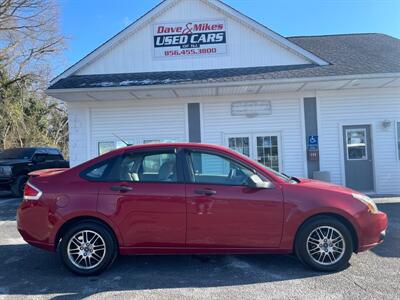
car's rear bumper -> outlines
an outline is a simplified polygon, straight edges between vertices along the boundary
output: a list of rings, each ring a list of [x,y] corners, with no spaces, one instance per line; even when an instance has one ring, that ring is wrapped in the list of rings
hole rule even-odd
[[[368,213],[369,215],[363,219],[363,223],[361,225],[361,230],[359,238],[359,243],[358,252],[365,251],[383,242],[385,238],[386,234],[386,230],[388,225],[388,220],[386,214],[382,212],[378,212],[377,214],[372,214]]]
[[[49,251],[55,251],[55,247],[54,244],[52,244],[36,241],[38,240],[33,240],[31,236],[26,231],[19,229],[18,230],[19,232],[25,241],[29,244],[35,247],[36,247]]]
[[[55,251],[54,243],[52,243],[51,236],[51,222],[49,222],[49,218],[48,209],[42,205],[40,201],[23,201],[17,210],[17,228],[20,234],[25,241],[33,246],[41,248],[50,251]]]

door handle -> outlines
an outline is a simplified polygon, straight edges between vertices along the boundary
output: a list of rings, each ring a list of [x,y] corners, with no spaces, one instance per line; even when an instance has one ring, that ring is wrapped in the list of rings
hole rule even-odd
[[[214,195],[217,193],[215,190],[203,189],[199,190],[195,190],[194,193],[201,195],[205,195],[209,196]]]
[[[124,192],[130,191],[134,188],[127,186],[111,186],[111,188],[109,188],[113,191],[115,191]]]

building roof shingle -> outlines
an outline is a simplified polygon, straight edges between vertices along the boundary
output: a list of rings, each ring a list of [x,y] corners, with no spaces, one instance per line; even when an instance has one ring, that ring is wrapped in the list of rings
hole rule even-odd
[[[372,34],[352,34],[317,36],[310,36],[288,37],[290,41],[320,57],[331,64],[322,66],[314,64],[275,66],[268,66],[206,70],[178,71],[130,73],[85,75],[71,75],[56,82],[48,88],[51,89],[90,88],[101,87],[135,86],[160,85],[190,83],[209,83],[271,79],[280,79],[337,76],[371,74],[394,73],[400,73],[400,40],[387,35],[370,33]]]

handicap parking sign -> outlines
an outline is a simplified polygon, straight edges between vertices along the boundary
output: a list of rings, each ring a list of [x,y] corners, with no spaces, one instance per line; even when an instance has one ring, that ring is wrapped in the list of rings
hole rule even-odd
[[[311,146],[317,146],[318,144],[318,136],[314,135],[310,136],[309,135],[308,141],[308,145]]]

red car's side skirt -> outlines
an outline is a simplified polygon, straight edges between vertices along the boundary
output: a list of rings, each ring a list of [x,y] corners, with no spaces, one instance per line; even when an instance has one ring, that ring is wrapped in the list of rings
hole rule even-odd
[[[292,249],[270,248],[193,248],[189,247],[175,248],[166,247],[168,248],[156,247],[147,248],[139,247],[120,247],[120,255],[136,255],[141,254],[145,255],[158,254],[218,254],[287,254],[292,253]]]

